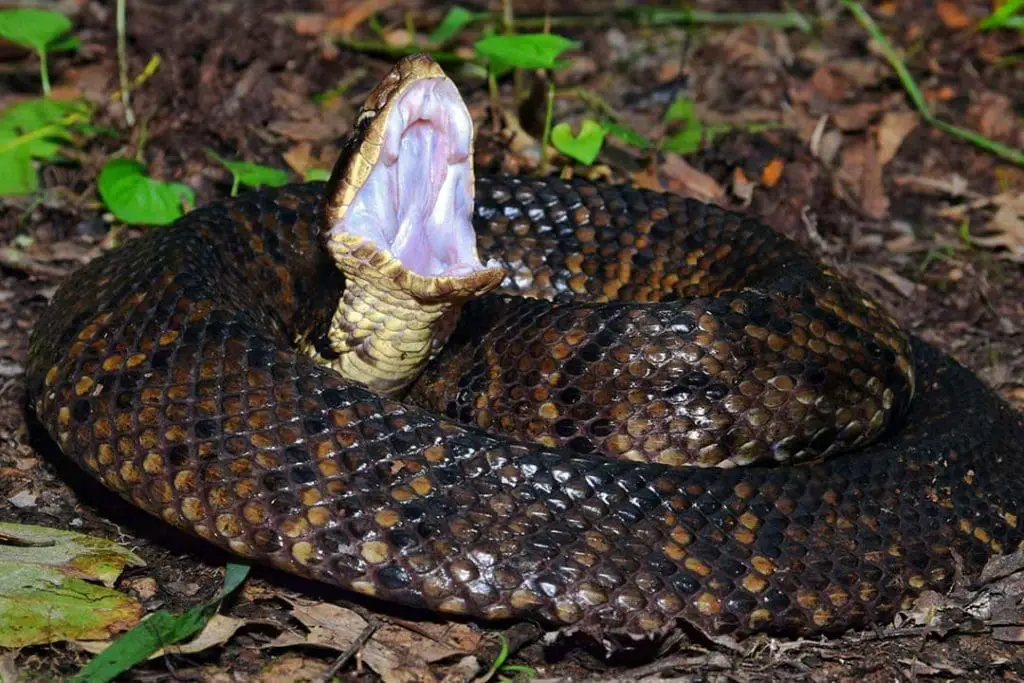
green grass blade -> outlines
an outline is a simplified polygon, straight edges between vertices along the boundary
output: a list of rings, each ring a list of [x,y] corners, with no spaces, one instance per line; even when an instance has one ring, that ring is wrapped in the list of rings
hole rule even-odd
[[[915,107],[927,123],[945,132],[960,138],[1016,164],[1024,166],[1024,151],[990,139],[974,131],[957,126],[939,119],[933,114],[927,102],[901,57],[868,13],[859,3],[852,0],[842,0],[843,4],[869,34],[879,45],[888,62],[895,72]]]
[[[113,644],[98,655],[72,679],[72,683],[106,683],[146,659],[160,648],[182,640],[198,632],[216,612],[222,599],[234,591],[245,579],[249,571],[248,564],[229,563],[226,569],[223,587],[212,600],[195,606],[180,615],[173,615],[164,610],[153,613],[150,617],[122,635]]]

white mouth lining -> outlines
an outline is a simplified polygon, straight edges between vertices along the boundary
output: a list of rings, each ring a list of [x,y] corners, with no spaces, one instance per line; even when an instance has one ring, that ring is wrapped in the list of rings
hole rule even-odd
[[[468,275],[485,269],[477,254],[472,219],[474,194],[472,160],[472,119],[454,84],[446,78],[429,78],[410,84],[388,112],[383,144],[375,166],[338,223],[331,227],[331,234],[341,232],[362,237],[394,256],[411,271],[427,277]]]

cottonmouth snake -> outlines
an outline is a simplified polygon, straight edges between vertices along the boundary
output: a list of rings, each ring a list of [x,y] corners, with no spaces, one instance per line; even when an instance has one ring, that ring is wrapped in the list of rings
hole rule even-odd
[[[63,284],[32,333],[28,377],[30,403],[64,453],[138,507],[241,556],[390,601],[486,619],[535,616],[598,635],[663,633],[681,619],[708,633],[831,634],[887,620],[924,589],[948,590],[958,569],[972,577],[988,558],[1022,545],[1022,419],[965,369],[919,340],[907,338],[865,295],[755,220],[681,197],[584,181],[472,175],[470,119],[457,93],[432,62],[417,56],[401,61],[369,98],[330,181],[259,191],[203,207],[94,260]]]

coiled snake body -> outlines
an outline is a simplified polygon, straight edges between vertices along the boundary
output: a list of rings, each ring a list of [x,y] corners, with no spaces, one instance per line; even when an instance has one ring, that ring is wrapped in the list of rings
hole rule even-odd
[[[436,65],[420,57],[403,60],[370,98],[330,182],[261,191],[207,206],[91,262],[61,287],[32,334],[28,385],[32,406],[65,454],[137,506],[234,553],[386,600],[485,619],[536,616],[596,634],[657,635],[682,619],[706,632],[834,633],[886,620],[924,589],[948,589],[958,566],[971,576],[992,556],[1020,548],[1024,428],[1020,417],[961,366],[919,341],[908,339],[869,299],[768,228],[749,219],[682,197],[580,181],[472,175],[467,113]],[[477,297],[501,281],[501,292]]]

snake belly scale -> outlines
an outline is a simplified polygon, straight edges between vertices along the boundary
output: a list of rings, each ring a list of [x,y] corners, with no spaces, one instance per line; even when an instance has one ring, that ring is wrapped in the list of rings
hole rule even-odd
[[[681,197],[579,180],[462,174],[460,146],[446,138],[449,169],[427,171],[466,182],[479,265],[417,262],[418,275],[398,274],[400,248],[372,258],[355,246],[356,275],[338,269],[333,219],[359,202],[359,186],[377,182],[359,146],[396,96],[417,121],[437,122],[449,92],[436,84],[417,91],[425,59],[405,60],[368,105],[331,181],[258,191],[196,209],[168,228],[154,229],[84,266],[59,289],[32,334],[27,380],[31,406],[65,454],[135,506],[238,555],[384,600],[482,619],[537,617],[596,635],[660,635],[682,619],[706,633],[832,634],[889,620],[924,589],[948,590],[958,569],[973,577],[990,557],[1020,548],[1024,428],[1021,417],[969,372],[922,341],[908,337],[865,295],[771,229],[749,218]],[[351,367],[371,367],[390,347],[339,340],[338,334],[406,334],[355,300],[342,316],[338,300],[376,272],[415,293],[374,298],[400,305],[440,301],[457,278],[470,278],[473,295],[414,319],[419,341],[390,360],[387,390],[342,376],[331,363],[345,351],[360,355]],[[436,150],[435,128],[408,127],[396,149]],[[390,156],[384,133],[381,157],[399,180],[417,173]],[[413,356],[423,363],[399,389],[394,374]],[[484,292],[500,266],[500,291]],[[465,248],[452,237],[444,254]]]

